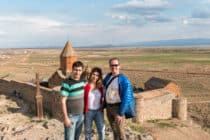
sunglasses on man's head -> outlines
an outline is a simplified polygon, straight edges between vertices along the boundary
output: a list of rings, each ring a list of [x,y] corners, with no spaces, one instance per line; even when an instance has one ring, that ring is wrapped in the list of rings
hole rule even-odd
[[[119,64],[110,64],[110,67],[115,67],[119,66]]]

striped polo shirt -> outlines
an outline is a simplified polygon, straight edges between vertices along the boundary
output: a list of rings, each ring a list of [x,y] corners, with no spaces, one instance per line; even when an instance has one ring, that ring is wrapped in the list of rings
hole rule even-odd
[[[83,80],[79,80],[77,81],[71,78],[68,78],[62,83],[60,93],[63,96],[69,97],[67,99],[67,104],[66,102],[67,108],[67,112],[70,114],[79,114],[83,113],[84,105],[84,91],[85,81]]]

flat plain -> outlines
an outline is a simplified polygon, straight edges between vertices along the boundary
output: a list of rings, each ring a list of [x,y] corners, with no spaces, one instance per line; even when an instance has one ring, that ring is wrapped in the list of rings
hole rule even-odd
[[[174,81],[181,89],[181,96],[186,97],[188,101],[188,117],[196,122],[209,132],[210,126],[210,47],[198,47],[176,48],[177,47],[161,48],[162,47],[150,48],[131,47],[123,48],[76,48],[75,50],[79,59],[86,65],[91,67],[98,66],[102,68],[104,75],[109,71],[108,60],[112,57],[119,57],[121,64],[121,71],[127,75],[134,86],[143,88],[146,81],[152,77],[158,77],[160,78]],[[61,48],[59,49],[0,49],[0,78],[14,79],[24,81],[30,81],[35,78],[35,73],[39,71],[41,79],[46,80],[59,68]]]

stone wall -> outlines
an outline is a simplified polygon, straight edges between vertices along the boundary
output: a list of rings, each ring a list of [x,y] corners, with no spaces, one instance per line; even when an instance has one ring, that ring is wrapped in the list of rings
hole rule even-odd
[[[164,89],[156,89],[158,90],[154,90],[143,92],[140,93],[135,95],[136,101],[136,106],[137,116],[135,119],[136,121],[141,123],[142,122],[146,120],[163,119],[173,118],[172,117],[172,100],[176,98],[175,97],[174,93],[168,90]]]
[[[175,98],[176,100],[174,92],[163,88],[162,89],[158,89],[149,91],[142,92],[134,95],[136,100],[136,107],[137,115],[135,119],[133,119],[137,122],[142,122],[146,120],[161,119],[165,119],[172,118],[172,112],[178,116],[176,117],[182,118],[186,118],[186,106],[183,110],[181,105],[179,105],[184,103],[178,101],[178,102],[173,104],[178,106],[173,108],[172,103],[172,102]],[[27,83],[18,81],[10,81],[2,79],[0,79],[0,92],[4,94],[13,94],[15,90],[19,97],[20,97],[30,106],[32,111],[35,111],[36,106],[35,101],[36,89],[36,85],[31,83]],[[62,120],[62,114],[60,98],[60,94],[55,89],[51,89],[42,87],[40,87],[40,91],[43,97],[43,104],[44,112],[48,112],[49,113],[55,118],[59,120]],[[179,116],[183,114],[185,115],[185,117]]]
[[[27,83],[18,81],[10,81],[2,79],[0,79],[0,92],[4,94],[13,94],[15,90],[18,95],[18,97],[22,98],[30,107],[32,111],[35,111],[36,106],[35,101],[36,89],[36,85],[31,83]],[[49,113],[55,118],[60,120],[62,118],[62,114],[60,100],[60,96],[58,92],[52,89],[41,87],[40,86],[40,91],[43,97],[43,105],[44,111]]]
[[[60,86],[62,82],[67,78],[63,75],[61,70],[58,70],[49,78],[48,83],[49,88],[53,88],[57,86]]]

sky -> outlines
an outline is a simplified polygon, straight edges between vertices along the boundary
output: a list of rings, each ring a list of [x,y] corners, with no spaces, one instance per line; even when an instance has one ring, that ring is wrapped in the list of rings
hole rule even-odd
[[[67,40],[69,40],[73,47],[97,45],[102,44],[119,44],[133,42],[155,41],[162,40],[201,38],[210,38],[210,0],[0,0],[0,48],[11,47],[51,47],[64,46]]]

